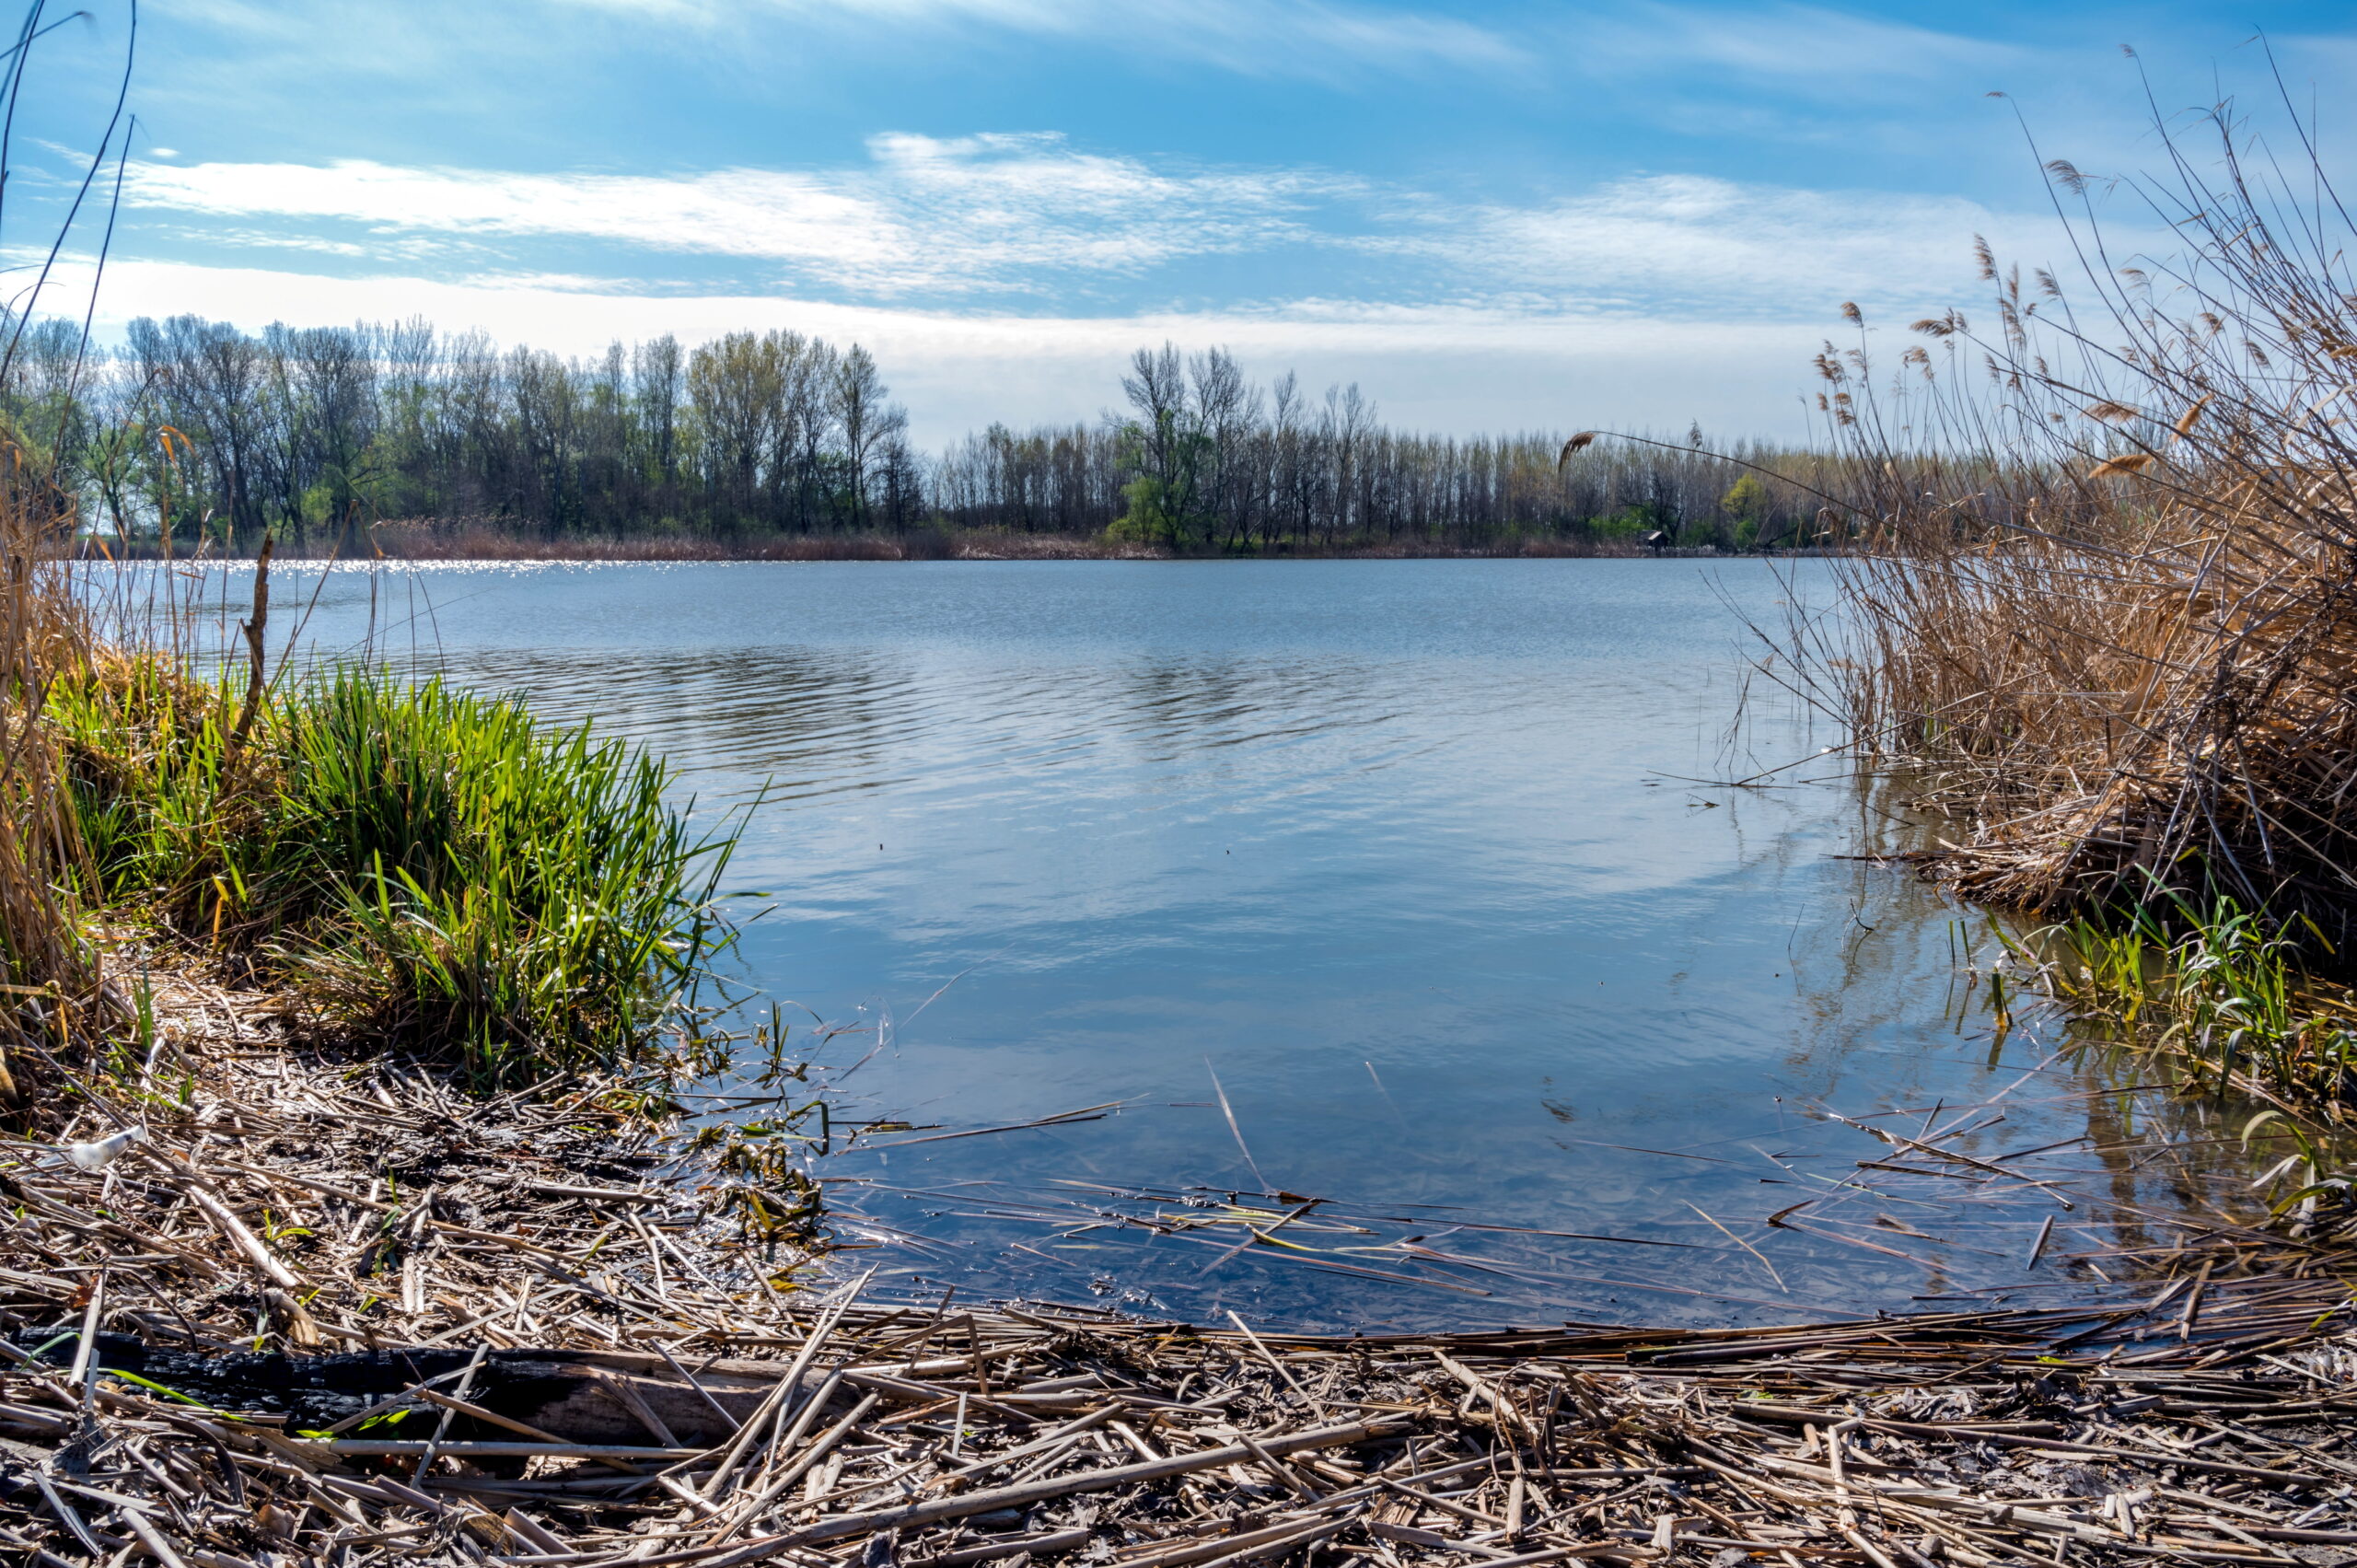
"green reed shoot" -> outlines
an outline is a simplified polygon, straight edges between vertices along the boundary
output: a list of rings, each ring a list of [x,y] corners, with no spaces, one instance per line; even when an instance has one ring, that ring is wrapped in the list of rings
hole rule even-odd
[[[2083,1016],[2109,1019],[2135,1037],[2171,1051],[2200,1080],[2223,1090],[2236,1080],[2293,1096],[2339,1121],[2357,1078],[2357,1003],[2345,989],[2305,973],[2300,944],[2225,899],[2200,907],[2178,899],[2139,906],[2120,917],[2080,919],[2039,932],[2017,954],[2035,950],[2047,987]]]

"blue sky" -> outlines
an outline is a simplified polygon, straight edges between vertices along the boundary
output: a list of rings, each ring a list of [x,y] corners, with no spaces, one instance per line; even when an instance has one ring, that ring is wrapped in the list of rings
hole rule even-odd
[[[2357,64],[2357,12],[2343,5],[1703,6],[1645,0],[1425,5],[1285,0],[504,0],[495,5],[149,0],[131,99],[140,120],[100,320],[188,309],[256,327],[410,315],[575,354],[644,334],[787,325],[870,345],[928,443],[987,422],[1089,418],[1116,398],[1119,361],[1137,343],[1228,344],[1255,374],[1360,381],[1392,422],[1436,430],[1594,425],[1796,435],[1809,354],[1850,298],[1891,323],[1979,296],[1966,248],[1976,232],[2027,264],[2060,252],[2017,106],[2049,155],[2106,173],[2149,167],[2155,154],[2131,43],[2166,111],[2273,94],[2260,31],[2297,97],[2321,106],[2328,145]],[[19,250],[44,235],[110,106],[127,6],[90,0],[95,12],[38,43],[4,223]]]

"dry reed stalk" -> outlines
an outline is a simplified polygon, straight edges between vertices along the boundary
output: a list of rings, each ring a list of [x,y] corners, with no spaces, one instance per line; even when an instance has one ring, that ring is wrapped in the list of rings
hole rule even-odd
[[[2054,912],[2223,896],[2337,950],[2357,938],[2357,450],[2344,420],[2357,362],[2357,290],[2342,249],[2351,227],[2322,176],[2251,158],[2228,107],[2220,108],[2213,147],[2166,138],[2167,172],[2135,188],[2184,238],[2183,255],[2131,268],[2110,266],[2084,176],[2052,165],[2061,204],[2091,264],[2085,284],[2101,308],[2064,311],[2062,286],[2043,272],[2027,287],[1980,248],[1983,276],[1997,285],[1998,332],[1982,336],[1956,313],[1914,324],[1924,338],[1883,382],[1862,324],[1858,347],[1820,356],[1821,399],[1851,477],[1840,498],[1872,548],[1842,569],[1852,616],[1813,645],[1804,680],[1848,718],[1861,750],[1912,775],[1926,795],[1972,826],[1936,863],[1936,874],[1972,896]]]
[[[20,483],[0,489],[0,968],[7,993],[0,1002],[0,1090],[9,1119],[22,1119],[38,1086],[54,1085],[59,1056],[96,1047],[125,1022],[127,997],[107,982],[99,958],[82,934],[84,910],[75,889],[86,884],[86,859],[65,783],[65,758],[58,737],[43,713],[55,681],[87,666],[93,646],[87,615],[77,598],[66,547],[75,521],[49,487]]]

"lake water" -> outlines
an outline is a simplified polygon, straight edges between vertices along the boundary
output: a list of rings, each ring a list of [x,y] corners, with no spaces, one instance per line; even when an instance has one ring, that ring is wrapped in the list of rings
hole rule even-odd
[[[1348,1330],[1588,1320],[1723,1323],[2050,1295],[2102,1284],[2099,1258],[2234,1165],[2198,1125],[2174,1125],[2109,1066],[2063,1055],[2034,1028],[1997,1039],[1957,972],[1986,925],[1891,867],[1847,856],[1910,831],[1818,751],[1838,735],[1749,668],[1759,625],[1832,598],[1823,563],[1654,561],[484,564],[281,573],[275,624],[308,600],[311,644],[427,665],[661,749],[706,812],[770,786],[730,881],[762,893],[740,947],[742,982],[784,1006],[833,1095],[835,1139],[813,1165],[880,1291],[1105,1301],[1149,1311]],[[2008,1176],[1887,1144],[1866,1125],[2008,1167]],[[1088,1107],[1091,1121],[945,1139]],[[845,1137],[845,1122],[881,1118],[916,1130]],[[1776,768],[1770,789],[1713,787]],[[2036,1268],[2026,1259],[2048,1219],[2059,1222]]]

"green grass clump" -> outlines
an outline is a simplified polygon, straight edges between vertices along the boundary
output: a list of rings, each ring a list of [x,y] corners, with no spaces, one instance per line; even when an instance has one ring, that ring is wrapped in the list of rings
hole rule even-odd
[[[2168,1051],[2200,1082],[2252,1092],[2339,1125],[2357,1119],[2357,995],[2305,971],[2299,945],[2248,912],[2223,900],[2204,909],[2177,898],[2165,905],[2144,904],[2112,921],[2083,919],[2040,932],[2033,942],[2048,988],[2083,1015],[2113,1020],[2131,1037]]]
[[[109,658],[52,691],[50,713],[66,738],[72,803],[86,849],[90,903],[150,908],[175,926],[301,985],[353,1023],[390,1041],[454,1051],[493,1083],[542,1076],[553,1069],[617,1064],[645,1051],[668,1005],[691,986],[729,937],[713,904],[735,837],[698,837],[665,800],[663,767],[620,742],[541,723],[518,704],[345,668],[288,683],[267,699],[241,745],[234,735],[240,682],[192,680],[157,658]]]

